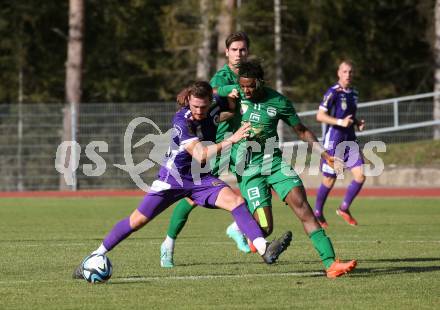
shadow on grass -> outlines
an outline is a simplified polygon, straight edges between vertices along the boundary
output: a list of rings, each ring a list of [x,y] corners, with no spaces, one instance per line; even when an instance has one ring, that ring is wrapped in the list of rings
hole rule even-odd
[[[420,262],[435,262],[440,261],[440,258],[393,258],[389,259],[377,259],[363,260],[359,261],[360,267],[359,266],[349,274],[349,277],[374,277],[386,275],[411,274],[434,272],[440,272],[440,265],[430,266],[412,266],[380,267],[362,268],[362,263],[376,263],[380,262],[391,263]],[[209,279],[235,277],[240,276],[234,273],[231,274],[197,275],[178,275],[178,274],[167,276],[162,275],[150,276],[131,275],[127,277],[121,278],[115,277],[110,283],[114,285],[153,282],[159,280],[176,279],[189,280],[193,278]],[[210,266],[232,266],[243,265],[243,267],[251,265],[255,265],[265,263],[257,261],[253,262],[233,261],[235,262],[220,262],[216,263],[208,262],[198,262],[186,264],[180,264],[175,267]],[[298,278],[312,278],[325,277],[324,269],[316,270],[317,269],[308,271],[302,270],[291,271],[291,276]],[[311,264],[316,264],[318,261],[281,261],[275,265]],[[268,276],[275,276],[278,272],[282,277],[290,274],[285,272],[274,269],[274,272],[267,271]],[[259,276],[258,274],[248,276]],[[263,272],[260,276],[265,276]]]
[[[355,270],[350,273],[350,276],[368,277],[372,277],[382,275],[404,274],[433,272],[437,272],[440,271],[440,257],[435,257],[433,258],[400,258],[378,259],[358,260],[358,266]],[[439,265],[429,266],[392,266],[380,267],[362,268],[362,264],[367,263],[417,263],[419,262],[439,262]],[[316,261],[298,261],[295,263],[306,264],[316,264]],[[290,261],[284,261],[276,264],[284,265],[288,265],[294,263]],[[307,277],[319,277],[319,275],[314,274]]]
[[[245,261],[247,262],[241,261],[231,261],[227,262],[216,263],[210,262],[204,262],[184,263],[180,263],[176,266],[180,267],[184,267],[203,266],[237,266],[244,265],[242,266],[257,265],[264,264],[264,262],[262,261],[257,261],[251,262]]]
[[[413,266],[403,266],[401,267],[395,267],[373,268],[356,268],[351,274],[351,276],[370,277],[381,275],[406,274],[404,273],[420,273],[433,272],[440,271],[440,266],[417,266],[419,267]]]
[[[432,258],[389,258],[373,259],[361,260],[361,262],[373,263],[378,262],[391,262],[395,263],[406,262],[433,262],[437,261],[440,262],[440,257],[436,257]]]

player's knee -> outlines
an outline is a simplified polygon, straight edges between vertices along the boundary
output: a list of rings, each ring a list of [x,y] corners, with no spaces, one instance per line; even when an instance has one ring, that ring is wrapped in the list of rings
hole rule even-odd
[[[306,196],[304,195],[300,192],[292,190],[287,196],[285,200],[285,201],[290,207],[291,208],[300,209],[305,208],[309,206],[308,203]]]
[[[363,183],[367,180],[366,179],[365,175],[361,174],[359,175],[354,177],[354,180],[358,183]]]
[[[188,198],[185,198],[185,199],[190,206],[193,207],[197,206],[197,203],[196,203],[192,200]]]
[[[234,203],[233,201],[234,206],[238,207],[239,206],[245,202],[243,198],[241,196],[237,195],[233,198]]]
[[[335,183],[336,179],[337,178],[327,177],[323,177],[322,181],[323,185],[327,187],[328,188],[332,188]]]
[[[148,223],[149,219],[145,216],[136,210],[130,217],[130,226],[132,229],[137,230],[141,228],[146,224]]]

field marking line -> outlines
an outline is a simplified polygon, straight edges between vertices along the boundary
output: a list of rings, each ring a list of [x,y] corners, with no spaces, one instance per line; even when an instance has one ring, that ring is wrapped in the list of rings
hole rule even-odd
[[[233,275],[229,274],[221,275],[223,274],[215,275],[200,275],[196,276],[192,275],[182,276],[166,276],[162,277],[158,276],[146,277],[129,277],[113,278],[109,280],[108,284],[144,282],[157,281],[183,281],[187,280],[194,281],[202,280],[223,279],[242,279],[260,277],[275,277],[279,276],[284,277],[317,276],[324,276],[324,272],[289,272],[285,273],[275,273],[253,274],[243,274]],[[52,283],[67,282],[78,281],[71,279],[64,279],[62,280],[16,280],[0,281],[0,285],[5,284],[19,284],[42,283]]]
[[[135,277],[117,278],[109,281],[109,283],[116,283],[139,282],[155,281],[178,280],[200,280],[223,279],[247,278],[264,277],[274,277],[279,276],[286,277],[295,276],[293,277],[302,276],[323,276],[325,272],[288,272],[286,273],[276,273],[254,274],[250,274],[228,275],[210,275],[188,276],[181,276],[159,277]]]

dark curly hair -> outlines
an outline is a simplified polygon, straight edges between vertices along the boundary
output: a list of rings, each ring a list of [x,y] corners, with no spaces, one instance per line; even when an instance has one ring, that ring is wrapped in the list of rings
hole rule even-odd
[[[240,62],[237,67],[238,67],[238,76],[241,77],[250,78],[254,78],[262,82],[264,81],[264,71],[259,61],[248,61]]]

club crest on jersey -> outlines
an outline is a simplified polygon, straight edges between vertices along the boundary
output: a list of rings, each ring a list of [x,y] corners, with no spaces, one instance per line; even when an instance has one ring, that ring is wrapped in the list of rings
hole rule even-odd
[[[245,114],[249,107],[247,104],[243,103],[241,103],[240,113],[243,115],[244,114]]]
[[[219,186],[223,184],[221,181],[212,181],[212,186]]]
[[[347,97],[343,96],[341,98],[341,108],[342,110],[346,110],[347,108],[347,103],[346,98]]]
[[[275,117],[277,113],[277,112],[276,108],[272,107],[268,107],[267,110],[267,114],[271,117]]]
[[[256,113],[252,112],[249,117],[249,121],[258,122],[260,122],[260,115]]]

